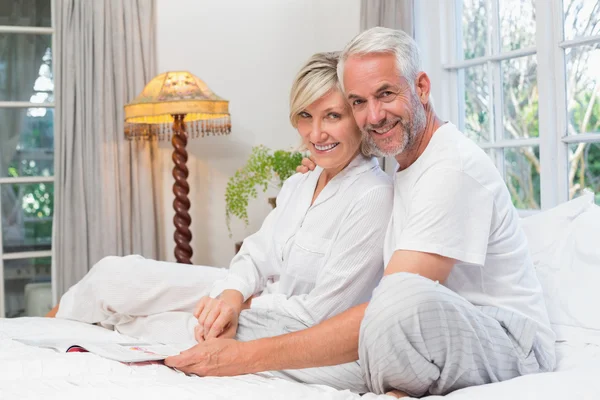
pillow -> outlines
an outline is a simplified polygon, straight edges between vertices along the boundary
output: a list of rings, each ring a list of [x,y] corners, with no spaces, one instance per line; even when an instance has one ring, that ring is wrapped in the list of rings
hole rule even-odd
[[[521,220],[527,236],[534,266],[542,286],[551,324],[557,336],[557,341],[565,341],[600,344],[600,208],[593,203],[594,198],[593,194],[587,194],[551,209]]]

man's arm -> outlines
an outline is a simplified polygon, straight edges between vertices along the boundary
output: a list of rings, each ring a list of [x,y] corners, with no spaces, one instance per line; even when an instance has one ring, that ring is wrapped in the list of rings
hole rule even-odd
[[[323,322],[308,329],[284,335],[247,342],[256,359],[256,371],[291,369],[297,369],[341,364],[358,360],[358,344],[360,325],[367,307],[368,302],[354,307]]]
[[[360,325],[368,303],[354,307],[313,327],[289,334],[246,342],[224,339],[209,340],[199,344],[177,356],[166,358],[165,364],[185,372],[205,376],[230,376],[271,370],[296,369],[339,364],[358,360],[358,340]]]
[[[169,366],[177,368],[184,372],[205,376],[228,376],[272,370],[297,369],[341,364],[357,360],[360,325],[368,303],[354,307],[313,327],[300,331],[283,335],[246,342],[239,342],[232,340],[211,340],[201,343],[177,356],[166,359],[165,363]],[[417,273],[432,280],[445,281],[455,260],[433,254],[409,251],[396,251],[386,268],[385,275],[400,272]]]
[[[452,268],[455,264],[455,260],[437,254],[406,250],[396,250],[393,254],[384,272],[384,276],[399,272],[405,272],[417,274],[434,281],[444,282],[448,277]]]
[[[252,355],[249,361],[254,363],[254,372],[269,370],[296,369],[307,368],[340,364],[358,360],[358,343],[360,327],[368,303],[363,303],[308,329],[284,335],[247,342],[242,345],[248,346],[247,352]],[[385,271],[384,276],[399,272],[406,272],[418,274],[429,279],[442,282],[446,280],[455,262],[453,259],[429,253],[399,250],[394,253]]]

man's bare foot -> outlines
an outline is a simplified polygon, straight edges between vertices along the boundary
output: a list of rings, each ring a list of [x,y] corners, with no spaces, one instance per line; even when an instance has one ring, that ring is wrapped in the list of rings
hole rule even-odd
[[[59,306],[57,304],[52,310],[47,313],[45,317],[53,318],[57,315],[56,314],[58,311]]]
[[[399,390],[393,390],[391,391],[386,393],[386,395],[398,398],[408,397],[408,394]]]

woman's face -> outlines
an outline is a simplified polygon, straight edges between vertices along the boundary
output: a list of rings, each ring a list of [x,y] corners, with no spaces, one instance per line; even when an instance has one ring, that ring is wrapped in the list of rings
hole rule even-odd
[[[352,114],[343,96],[339,90],[333,89],[301,111],[298,116],[297,128],[305,145],[313,157],[314,162],[326,170],[333,169],[338,171],[344,168],[354,157],[358,153],[361,141],[361,134],[356,124]]]

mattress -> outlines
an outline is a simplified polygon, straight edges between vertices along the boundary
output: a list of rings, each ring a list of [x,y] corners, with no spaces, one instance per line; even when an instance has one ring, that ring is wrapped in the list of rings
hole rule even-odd
[[[255,399],[390,399],[388,396],[369,394],[362,396],[346,391],[339,391],[322,385],[307,385],[288,381],[265,374],[255,374],[236,377],[203,377],[189,376],[157,364],[132,366],[108,360],[89,353],[60,354],[52,350],[28,346],[12,339],[38,339],[65,338],[66,332],[69,339],[78,340],[129,341],[133,339],[109,330],[77,322],[58,319],[36,318],[20,318],[16,319],[0,319],[0,399],[128,399],[230,399],[234,398]],[[450,394],[444,397],[451,400],[542,399],[547,400],[570,399],[600,399],[600,387],[596,382],[600,374],[600,347],[593,345],[576,345],[563,343],[558,345],[559,364],[557,372],[525,376],[504,382],[463,389]],[[430,396],[432,400],[443,398],[438,396]]]

